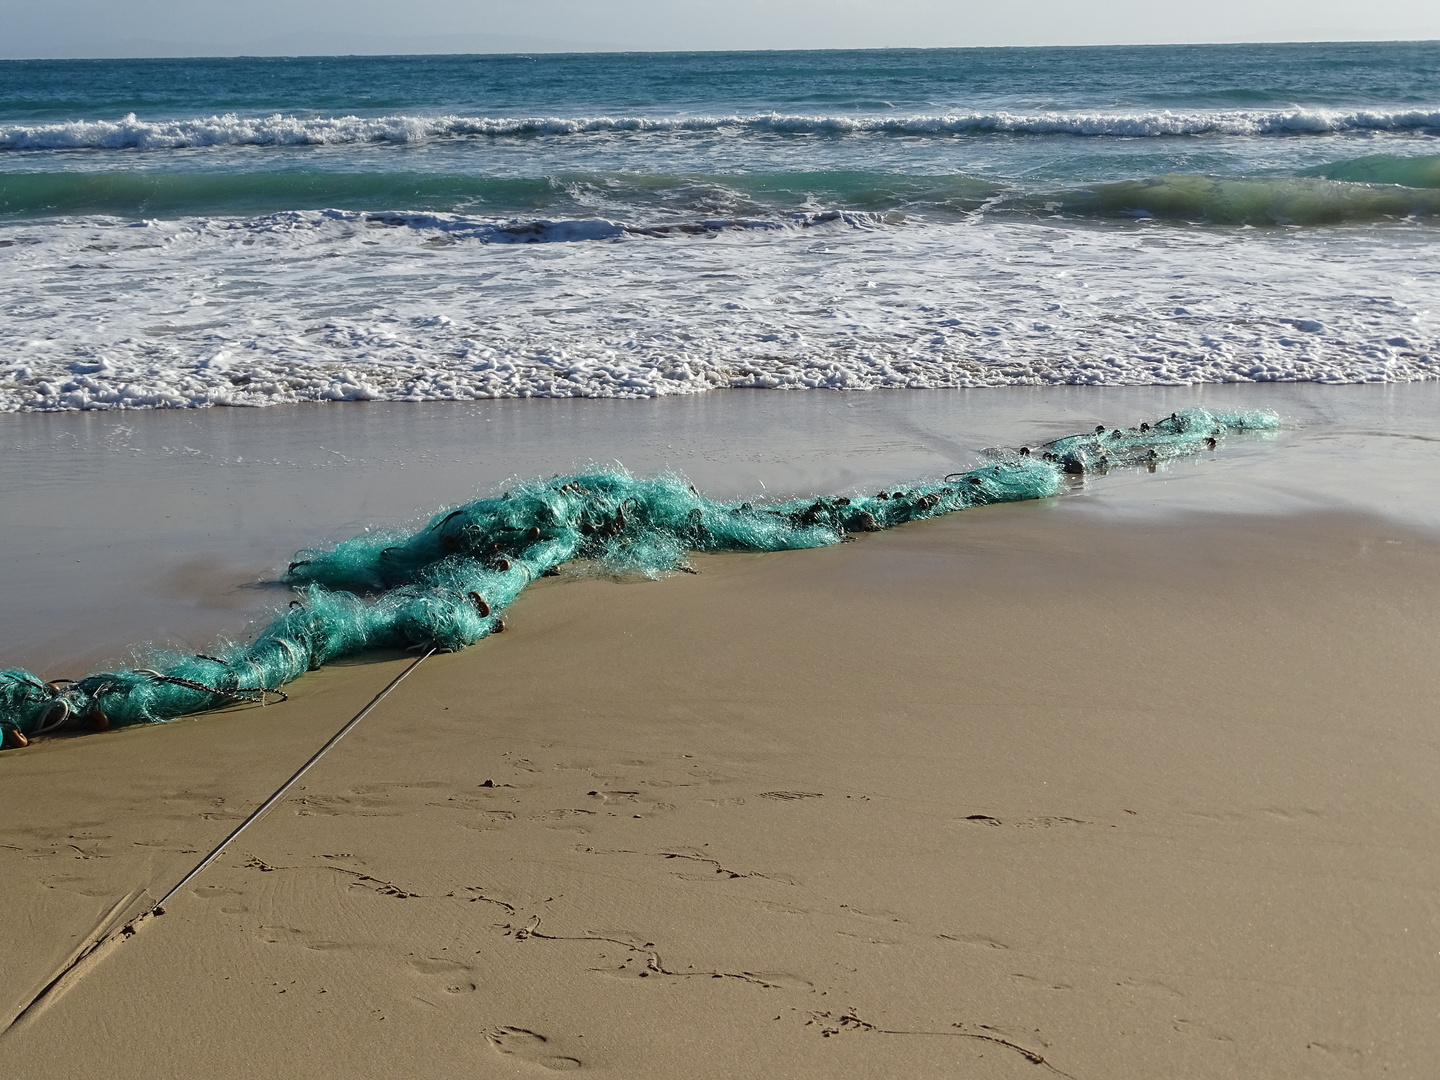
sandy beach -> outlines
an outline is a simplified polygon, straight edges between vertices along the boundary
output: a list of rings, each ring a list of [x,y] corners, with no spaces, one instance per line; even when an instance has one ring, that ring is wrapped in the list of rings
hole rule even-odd
[[[218,6],[79,0],[7,16],[0,54],[0,1080],[521,1080],[572,1071],[629,1080],[1427,1080],[1440,1076],[1440,390],[1440,6],[1340,11],[1069,6],[1054,13],[875,3],[700,12],[694,5],[352,5]]]
[[[510,609],[510,631],[467,652],[430,658],[264,820],[105,962],[0,1034],[0,1064],[13,1077],[522,1077],[575,1068],[624,1077],[1426,1077],[1440,1058],[1434,706],[1440,682],[1440,540],[1398,522],[1353,513],[1097,515],[1075,500],[979,509],[824,550],[700,559],[700,574],[650,583],[557,579],[538,583]],[[408,661],[396,659],[328,668],[300,681],[285,705],[39,744],[0,760],[9,813],[0,828],[6,1024],[93,934],[162,893]]]

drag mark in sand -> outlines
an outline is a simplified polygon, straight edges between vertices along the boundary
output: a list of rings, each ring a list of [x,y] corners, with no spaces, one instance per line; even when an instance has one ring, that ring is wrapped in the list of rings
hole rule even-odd
[[[25,1003],[15,1010],[0,1032],[0,1038],[37,1016],[60,998],[73,985],[123,943],[133,937],[144,924],[153,918],[153,907],[147,908],[116,931],[114,927],[146,893],[146,889],[138,889],[117,901],[100,919],[95,926],[51,977]]]
[[[799,800],[817,798],[824,798],[823,793],[791,791],[771,791],[760,793],[760,797],[778,800]]]
[[[715,874],[727,877],[731,879],[754,878],[780,881],[785,884],[795,885],[795,882],[771,876],[757,871],[743,872],[732,870],[724,866],[716,859],[695,854],[690,854],[678,852],[661,852],[661,856],[666,859],[677,859],[688,860],[707,864],[713,867]]]
[[[1012,827],[1028,829],[1043,828],[1050,828],[1063,825],[1088,825],[1093,823],[1082,819],[1066,816],[1045,815],[1036,817],[1009,821]],[[997,827],[1005,824],[1000,819],[984,814],[972,814],[966,816],[963,820],[970,823]]]
[[[806,980],[786,973],[768,972],[729,972],[710,970],[674,971],[665,966],[653,942],[638,945],[631,941],[599,934],[569,935],[553,935],[540,932],[541,916],[535,915],[527,926],[518,928],[511,926],[505,927],[507,934],[513,934],[517,942],[532,938],[557,942],[596,942],[616,945],[645,960],[645,970],[638,972],[638,977],[645,978],[655,975],[682,978],[733,979],[770,989],[808,987],[813,985]]]
[[[485,895],[483,887],[473,886],[464,886],[464,891],[471,892],[476,895],[468,897],[461,897],[455,892],[446,893],[447,897],[464,899],[470,903],[482,902],[495,905],[503,908],[512,916],[516,914],[516,907],[504,901]]]
[[[861,1031],[884,1035],[955,1037],[992,1043],[1009,1049],[1021,1055],[1029,1063],[1040,1066],[1068,1080],[1075,1080],[1074,1076],[1057,1068],[1039,1053],[998,1035],[960,1030],[964,1024],[958,1023],[951,1025],[955,1030],[942,1030],[938,1031],[886,1029],[859,1018],[853,1009],[837,1016],[830,1011],[810,1013],[812,1018],[806,1025],[819,1024],[822,1037],[831,1038],[845,1031]]]
[[[318,868],[331,870],[353,877],[352,885],[366,887],[378,893],[400,899],[421,898],[423,894],[405,889],[391,882],[351,869],[326,863],[321,864]],[[300,871],[317,868],[301,866],[277,866],[268,864],[253,855],[243,865],[247,868],[256,869],[265,873],[281,871]]]
[[[668,860],[676,859],[697,862],[709,865],[714,869],[714,874],[731,880],[748,879],[757,879],[776,882],[790,886],[798,886],[800,882],[788,877],[756,871],[737,871],[725,866],[720,862],[712,857],[702,855],[695,851],[685,852],[678,851],[644,852],[633,849],[598,849],[591,847],[577,845],[574,850],[580,853],[598,855],[633,855],[656,856]],[[689,880],[700,880],[694,877]]]
[[[988,936],[975,934],[950,934],[942,933],[937,935],[938,939],[962,944],[995,949],[1003,949],[1008,950],[1010,946]]]
[[[400,899],[420,898],[422,894],[406,890],[392,883],[357,871],[331,865],[329,868],[343,874],[351,875],[354,879],[351,885],[366,887],[378,893]]]

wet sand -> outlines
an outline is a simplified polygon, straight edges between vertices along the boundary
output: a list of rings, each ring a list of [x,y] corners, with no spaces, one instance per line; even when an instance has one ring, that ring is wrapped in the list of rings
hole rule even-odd
[[[1435,701],[1440,694],[1440,540],[1396,520],[1337,511],[1283,514],[1100,514],[1093,499],[979,509],[818,551],[703,558],[700,575],[647,583],[540,581],[510,609],[511,630],[462,654],[431,658],[214,867],[59,999],[0,1034],[0,1070],[16,1077],[523,1077],[576,1068],[623,1077],[1296,1077],[1429,1077],[1440,1054],[1440,857]],[[8,814],[0,825],[2,1024],[27,1003],[118,901],[142,888],[158,896],[401,667],[394,660],[328,669],[303,679],[283,706],[38,744],[0,759]]]
[[[474,403],[398,403],[142,412],[0,415],[0,551],[0,665],[32,668],[49,678],[130,661],[129,648],[149,642],[206,650],[220,633],[246,636],[249,623],[289,598],[268,585],[301,547],[343,540],[370,526],[402,523],[495,489],[509,478],[568,472],[591,461],[620,461],[639,473],[675,468],[717,498],[835,493],[880,487],[969,467],[982,446],[1041,441],[1106,423],[1128,425],[1187,407],[1276,410],[1287,426],[1276,440],[1228,439],[1223,452],[1150,475],[1127,471],[1089,481],[1082,502],[1094,514],[1151,517],[1190,510],[1267,514],[1337,509],[1368,513],[1440,531],[1439,382],[1410,385],[1251,384],[1174,387],[1026,387],[857,393],[721,392],[648,401],[508,400]]]

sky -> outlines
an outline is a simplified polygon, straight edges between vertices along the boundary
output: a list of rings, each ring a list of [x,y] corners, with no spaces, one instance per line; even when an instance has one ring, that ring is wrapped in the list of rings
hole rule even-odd
[[[370,53],[819,48],[1180,43],[1195,42],[1440,39],[1440,2],[1429,0],[1097,0],[679,0],[333,0],[0,0],[0,58]]]

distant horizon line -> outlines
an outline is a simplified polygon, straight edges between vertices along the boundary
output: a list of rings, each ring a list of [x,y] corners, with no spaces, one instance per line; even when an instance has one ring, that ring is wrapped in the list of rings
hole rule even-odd
[[[904,45],[880,46],[805,48],[762,47],[739,49],[697,48],[660,49],[599,45],[591,47],[567,42],[563,48],[545,46],[489,50],[385,52],[251,52],[217,53],[188,52],[118,55],[61,55],[0,57],[0,63],[106,62],[111,61],[386,59],[465,57],[585,56],[606,55],[660,56],[782,53],[840,53],[1010,51],[1269,47],[1336,45],[1415,45],[1440,44],[1440,38],[1319,38],[1288,40],[1220,41],[1189,41],[1095,44],[908,46]],[[519,37],[523,35],[493,35],[498,38]]]

